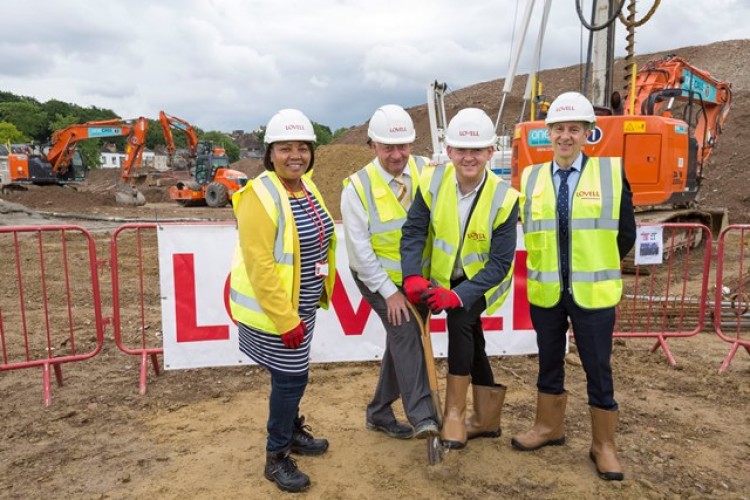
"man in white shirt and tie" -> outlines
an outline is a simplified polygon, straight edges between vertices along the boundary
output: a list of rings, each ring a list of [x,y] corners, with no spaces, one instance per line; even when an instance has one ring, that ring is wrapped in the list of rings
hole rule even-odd
[[[386,341],[379,379],[373,398],[367,407],[366,424],[368,429],[382,432],[391,437],[402,439],[425,436],[439,432],[430,395],[418,323],[411,315],[407,300],[401,289],[402,277],[400,258],[401,227],[406,220],[407,212],[419,183],[421,168],[429,162],[427,158],[412,155],[411,150],[415,137],[415,130],[409,114],[398,105],[384,105],[377,109],[369,122],[368,141],[376,156],[371,162],[345,180],[341,200],[341,210],[346,244],[351,272],[363,296],[383,322],[386,333]],[[397,421],[391,405],[401,397],[408,424]]]

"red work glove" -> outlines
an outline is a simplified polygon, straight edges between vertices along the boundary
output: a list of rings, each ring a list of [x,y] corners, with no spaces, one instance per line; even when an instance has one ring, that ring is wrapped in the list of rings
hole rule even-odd
[[[458,295],[454,292],[443,287],[435,287],[437,288],[432,288],[426,292],[426,302],[432,311],[434,313],[438,313],[444,310],[457,308],[462,306],[462,303]]]
[[[293,329],[285,333],[281,334],[281,338],[286,348],[291,349],[296,349],[300,346],[304,339],[306,328],[304,321],[300,321],[300,323]]]
[[[412,275],[405,278],[403,285],[404,291],[409,301],[415,304],[423,303],[422,294],[432,287],[432,284],[427,280],[421,276],[417,275]]]

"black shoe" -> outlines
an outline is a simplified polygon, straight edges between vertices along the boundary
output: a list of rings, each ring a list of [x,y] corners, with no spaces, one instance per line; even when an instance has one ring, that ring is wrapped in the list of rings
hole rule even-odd
[[[264,474],[265,478],[270,481],[274,481],[281,490],[291,492],[300,492],[306,490],[311,484],[309,477],[298,469],[295,460],[290,457],[288,451],[282,451],[280,452],[267,452],[267,456]]]
[[[304,416],[295,418],[293,435],[292,437],[291,452],[300,455],[312,455],[310,456],[320,455],[326,452],[329,446],[328,439],[317,439],[312,436],[310,426],[304,424]]]
[[[414,434],[414,430],[410,425],[401,423],[395,420],[394,421],[386,424],[378,424],[368,421],[366,423],[366,427],[371,430],[382,432],[391,437],[399,439],[408,439],[412,438]]]
[[[428,418],[423,420],[416,424],[414,428],[414,437],[419,438],[425,438],[429,436],[439,434],[439,428],[436,422],[432,418]]]

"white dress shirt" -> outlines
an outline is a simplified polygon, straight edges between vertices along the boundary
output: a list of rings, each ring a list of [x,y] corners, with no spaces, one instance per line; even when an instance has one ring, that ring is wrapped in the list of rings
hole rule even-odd
[[[460,257],[463,244],[463,238],[468,222],[469,214],[476,198],[479,190],[483,184],[487,175],[485,171],[481,181],[470,191],[466,194],[462,194],[456,178],[456,190],[458,202],[458,206],[459,226],[460,230],[459,235],[459,246],[457,251],[457,255],[451,275],[451,279],[458,279],[465,275]]]
[[[375,254],[372,245],[367,212],[353,185],[349,183],[342,191],[341,202],[341,210],[344,233],[350,268],[357,274],[357,278],[363,282],[371,292],[378,293],[385,299],[397,292],[398,288],[388,275]],[[373,162],[385,181],[389,185],[396,196],[399,188],[392,175],[383,169],[376,157]],[[404,170],[402,179],[407,188],[407,192],[405,196],[411,199],[412,185],[408,164]]]

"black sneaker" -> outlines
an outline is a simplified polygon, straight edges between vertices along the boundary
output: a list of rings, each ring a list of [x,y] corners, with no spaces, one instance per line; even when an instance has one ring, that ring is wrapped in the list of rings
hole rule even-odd
[[[408,439],[412,438],[414,434],[414,430],[410,425],[399,422],[395,420],[386,424],[379,424],[368,421],[366,423],[366,427],[371,430],[382,432],[391,437],[398,439]]]
[[[276,483],[281,490],[291,492],[300,492],[306,490],[311,484],[309,477],[298,469],[295,460],[289,456],[289,451],[283,451],[279,452],[267,452],[267,456],[264,474],[265,478]]]
[[[312,436],[310,426],[304,424],[304,416],[295,418],[293,435],[292,437],[291,452],[296,454],[313,456],[325,453],[329,447],[329,443],[327,439],[317,439]]]

